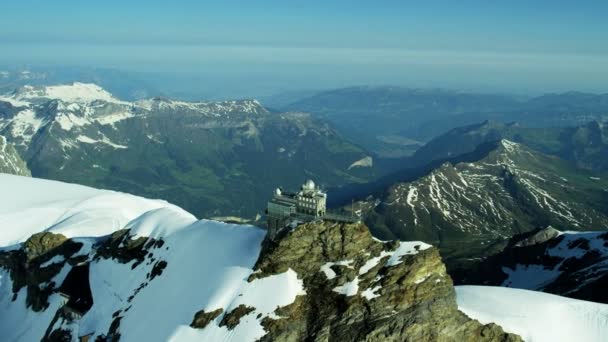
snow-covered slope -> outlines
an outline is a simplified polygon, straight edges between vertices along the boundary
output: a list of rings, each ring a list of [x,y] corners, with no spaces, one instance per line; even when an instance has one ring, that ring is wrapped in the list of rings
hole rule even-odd
[[[14,249],[34,233],[44,231],[62,234],[84,245],[77,254],[86,255],[98,240],[93,237],[101,237],[123,229],[129,229],[133,238],[146,237],[164,240],[164,247],[149,251],[154,260],[163,260],[167,265],[163,275],[153,281],[149,279],[152,263],[134,268],[132,262],[121,263],[114,259],[100,259],[90,263],[91,288],[95,305],[77,324],[55,326],[81,334],[95,331],[99,335],[107,332],[113,319],[114,312],[123,310],[121,335],[124,340],[160,341],[188,335],[193,314],[202,308],[229,307],[236,303],[256,303],[263,293],[272,293],[265,302],[271,312],[278,305],[288,304],[298,292],[298,280],[293,273],[287,273],[275,280],[249,284],[255,291],[247,290],[247,278],[259,253],[264,231],[255,227],[230,225],[211,221],[197,221],[195,217],[179,208],[162,201],[150,200],[126,194],[51,181],[13,176],[2,174],[0,178],[0,185],[3,195],[0,199],[0,244],[4,251]],[[39,340],[44,334],[61,303],[59,294],[50,294],[48,308],[40,313],[26,308],[26,288],[22,288],[14,301],[12,294],[13,282],[7,270],[0,267],[0,339],[6,341],[22,341]],[[65,258],[55,257],[39,267],[55,263],[62,263],[61,271],[51,280],[59,286],[63,281],[70,267]],[[262,328],[253,321],[239,330],[235,338],[249,336],[254,329],[258,335]],[[217,329],[211,335],[225,337],[227,332]],[[140,292],[138,296],[131,297],[135,292]]]
[[[265,231],[255,227],[200,220],[169,203],[75,185],[0,174],[0,189],[5,190],[0,201],[0,341],[73,340],[86,335],[97,341],[292,341],[323,335],[335,340],[354,341],[367,335],[369,341],[382,341],[389,335],[395,340],[427,338],[438,334],[445,339],[460,337],[484,341],[520,341],[516,336],[505,334],[498,326],[482,326],[457,311],[451,283],[436,249],[419,242],[399,243],[374,241],[365,226],[316,223],[295,229],[274,248],[261,253]],[[449,328],[437,332],[438,322]],[[349,291],[337,291],[348,285]],[[418,324],[408,325],[415,318]],[[69,295],[66,300],[59,292]]]
[[[5,174],[0,174],[0,188],[2,192],[0,199],[0,248],[7,247],[23,242],[32,235],[39,232],[46,231],[64,235],[69,238],[76,237],[97,237],[106,235],[123,228],[132,220],[149,211],[161,208],[165,208],[183,216],[189,216],[192,221],[196,220],[193,216],[175,206],[163,201],[146,199],[118,192],[99,190],[83,186],[33,178],[28,178]]]
[[[477,286],[456,286],[457,301],[459,309],[469,316],[483,323],[493,322],[502,326],[505,330],[520,335],[526,342],[568,342],[572,341],[601,342],[608,340],[608,305],[578,300],[532,291],[499,287]]]

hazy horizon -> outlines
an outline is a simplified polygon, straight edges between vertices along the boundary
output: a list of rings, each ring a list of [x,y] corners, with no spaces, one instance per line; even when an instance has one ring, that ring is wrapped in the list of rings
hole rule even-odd
[[[112,68],[137,73],[172,75],[192,80],[183,87],[221,88],[223,94],[269,94],[306,89],[326,89],[357,85],[392,85],[419,88],[443,88],[469,91],[526,94],[573,91],[608,93],[608,20],[608,4],[598,1],[582,1],[572,5],[539,0],[533,4],[523,1],[512,1],[503,4],[474,1],[459,2],[457,6],[447,6],[447,2],[431,1],[421,5],[401,1],[357,2],[338,1],[327,3],[316,1],[295,4],[272,1],[257,2],[227,1],[217,3],[188,1],[177,1],[170,4],[154,1],[79,3],[64,0],[54,2],[24,1],[5,4],[0,19],[0,64],[13,67],[48,66]]]

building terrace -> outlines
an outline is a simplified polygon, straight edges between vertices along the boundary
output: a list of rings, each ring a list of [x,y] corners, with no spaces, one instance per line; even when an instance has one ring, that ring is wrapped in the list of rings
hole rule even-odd
[[[273,239],[284,229],[295,224],[321,220],[350,223],[359,222],[360,218],[357,216],[334,213],[327,212],[327,193],[318,188],[312,180],[309,180],[302,185],[300,191],[296,192],[287,192],[280,188],[276,189],[272,198],[268,203],[266,213],[269,239]]]

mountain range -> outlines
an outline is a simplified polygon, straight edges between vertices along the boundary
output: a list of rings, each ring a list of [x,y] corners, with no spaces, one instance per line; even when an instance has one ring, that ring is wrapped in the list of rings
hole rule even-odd
[[[416,151],[407,164],[426,164],[432,161],[452,158],[472,152],[481,144],[502,139],[506,139],[523,144],[543,153],[550,154],[571,162],[580,168],[599,171],[608,170],[608,126],[602,121],[592,121],[579,126],[567,127],[546,127],[540,128],[530,127],[517,123],[505,123],[486,121],[481,123],[455,128],[433,139]]]
[[[353,87],[319,92],[294,101],[290,104],[279,106],[283,109],[305,111],[329,121],[345,136],[360,142],[362,146],[382,156],[399,157],[410,155],[424,143],[453,128],[474,124],[487,120],[505,123],[516,121],[527,127],[562,127],[579,126],[593,120],[608,120],[608,94],[591,94],[572,92],[557,94],[549,94],[530,98],[504,95],[460,92],[440,89],[415,89],[390,86],[382,87]]]
[[[452,163],[447,162],[412,181],[394,183],[383,193],[357,203],[355,209],[362,210],[366,221],[376,236],[383,238],[417,239],[439,246],[450,268],[458,260],[489,255],[499,251],[512,236],[551,225],[562,230],[600,230],[608,228],[608,185],[605,173],[578,169],[570,163],[556,157],[543,154],[520,144],[503,139],[496,143],[487,143],[482,154],[477,159],[466,162]]]
[[[0,97],[0,172],[54,179],[109,189],[104,190],[26,177],[0,175],[0,187],[7,196],[0,196],[0,317],[0,337],[4,340],[68,341],[84,337],[97,341],[139,340],[382,341],[390,340],[489,341],[549,340],[568,337],[600,342],[608,332],[604,319],[608,312],[604,305],[574,299],[608,303],[602,291],[606,283],[608,208],[608,173],[606,161],[608,134],[602,120],[571,127],[532,127],[521,124],[487,121],[451,130],[414,149],[410,157],[385,160],[366,150],[363,135],[344,136],[330,118],[298,111],[282,112],[265,108],[256,100],[186,102],[162,97],[125,102],[95,84],[76,83],[56,86],[25,86]],[[229,221],[258,220],[272,189],[279,185],[292,188],[311,177],[329,191],[330,199],[362,215],[363,223],[346,224],[319,220],[291,227],[279,240],[268,240],[261,228],[196,219],[193,214]],[[487,103],[517,101],[569,115],[578,108],[559,96],[533,100],[486,98]],[[574,322],[554,329],[539,317]],[[481,108],[473,96],[453,103]],[[589,111],[599,107],[596,97],[576,96],[590,104]],[[123,192],[168,200],[150,200]]]
[[[303,179],[313,178],[322,186],[337,186],[350,183],[365,182],[381,174],[370,155],[362,148],[344,139],[324,122],[300,112],[280,113],[270,112],[255,100],[212,102],[185,102],[159,98],[131,102],[119,100],[102,88],[92,84],[75,83],[70,85],[36,87],[25,86],[0,98],[0,131],[25,159],[34,176],[67,181],[166,199],[182,206],[201,216],[235,216],[251,218],[262,211],[271,189],[280,186],[295,188]]]

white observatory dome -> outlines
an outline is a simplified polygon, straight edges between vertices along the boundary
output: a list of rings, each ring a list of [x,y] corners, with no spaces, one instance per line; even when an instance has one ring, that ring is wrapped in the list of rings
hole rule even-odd
[[[307,190],[315,190],[315,184],[311,179],[307,180],[304,186],[304,189]]]

